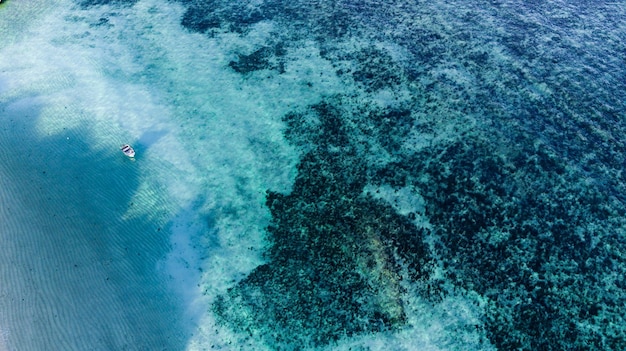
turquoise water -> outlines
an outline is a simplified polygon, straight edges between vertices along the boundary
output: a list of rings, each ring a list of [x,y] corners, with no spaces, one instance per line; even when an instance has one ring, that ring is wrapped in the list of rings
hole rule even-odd
[[[625,350],[626,260],[624,173],[626,118],[626,5],[613,2],[410,2],[157,0],[3,0],[0,11],[0,350]],[[126,158],[118,148],[127,142],[138,152],[134,160]]]

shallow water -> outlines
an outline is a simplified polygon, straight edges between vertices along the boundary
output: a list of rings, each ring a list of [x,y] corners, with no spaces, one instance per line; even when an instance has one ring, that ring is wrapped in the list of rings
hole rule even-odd
[[[626,94],[624,74],[626,7],[618,3],[501,2],[428,2],[224,1],[4,0],[0,10],[0,180],[0,350],[302,350],[539,350],[587,349],[620,350],[626,348],[623,309],[626,263],[623,171]],[[134,160],[126,158],[118,148],[130,142],[138,153]]]

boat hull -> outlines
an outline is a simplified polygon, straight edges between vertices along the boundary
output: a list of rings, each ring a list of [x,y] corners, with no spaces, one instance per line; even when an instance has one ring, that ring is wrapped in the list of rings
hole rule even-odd
[[[131,158],[134,158],[135,154],[135,150],[128,144],[124,144],[120,148],[125,155]]]

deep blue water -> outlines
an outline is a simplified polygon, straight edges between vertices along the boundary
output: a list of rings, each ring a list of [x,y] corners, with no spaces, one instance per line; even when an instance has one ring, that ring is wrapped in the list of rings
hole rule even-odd
[[[475,2],[369,1],[69,0],[43,1],[3,0],[0,10],[0,168],[0,350],[383,350],[626,350],[626,229],[625,145],[626,126],[626,5],[620,2],[505,1]],[[129,160],[118,149],[125,142],[135,145],[137,159]]]

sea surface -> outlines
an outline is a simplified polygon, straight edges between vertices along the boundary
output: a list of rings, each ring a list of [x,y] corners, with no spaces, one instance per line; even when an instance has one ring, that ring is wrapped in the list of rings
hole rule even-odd
[[[408,350],[626,350],[626,1],[417,0],[4,0],[0,5],[0,351],[61,350]],[[133,145],[138,155],[130,160],[119,149],[124,142]]]

